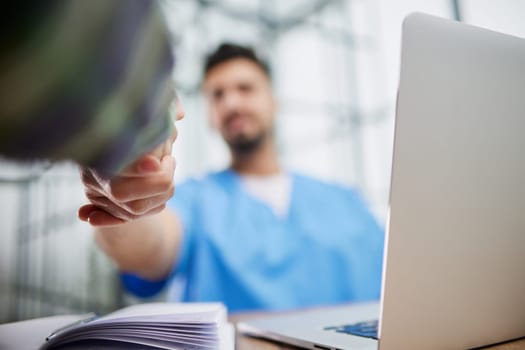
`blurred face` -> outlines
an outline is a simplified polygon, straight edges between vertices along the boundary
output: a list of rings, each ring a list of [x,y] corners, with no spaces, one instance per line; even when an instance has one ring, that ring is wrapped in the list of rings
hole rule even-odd
[[[212,125],[218,129],[232,150],[242,152],[256,149],[271,135],[273,126],[275,109],[275,101],[272,93],[270,81],[264,72],[258,65],[247,59],[241,58],[236,58],[220,64],[210,70],[207,75],[204,82],[204,92],[209,104],[209,109]]]

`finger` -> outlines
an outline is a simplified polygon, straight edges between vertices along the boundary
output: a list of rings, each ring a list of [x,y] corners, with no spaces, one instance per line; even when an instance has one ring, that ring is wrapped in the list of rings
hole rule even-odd
[[[84,191],[87,196],[96,194],[101,195],[105,194],[104,188],[103,187],[88,169],[82,171],[81,176],[81,180],[84,186]]]
[[[86,168],[82,174],[84,183],[86,184],[85,189],[86,195],[88,195],[92,192],[106,194],[106,188],[108,183],[108,179],[99,175],[97,171],[91,168]]]
[[[148,216],[160,213],[162,211],[166,208],[166,204],[162,204],[152,209],[143,215],[144,216]]]
[[[88,199],[91,197],[106,196],[107,196],[107,194],[102,188],[94,186],[85,186],[84,189],[85,194]]]
[[[95,177],[94,173],[91,169],[87,168],[82,168],[81,173],[81,180],[84,185],[84,187],[91,188],[102,188],[98,178]]]
[[[87,220],[92,226],[101,227],[116,226],[127,222],[127,221],[117,218],[110,214],[104,211],[99,209],[100,210],[95,210],[91,212]]]
[[[117,218],[124,220],[132,220],[137,218],[138,216],[128,211],[123,204],[117,204],[112,201],[105,196],[94,196],[89,198],[90,202],[98,209],[102,210],[111,215]]]
[[[92,204],[87,204],[80,207],[78,212],[78,216],[82,221],[86,221],[95,226],[106,226],[120,224],[125,222],[124,220],[117,218]]]
[[[90,213],[98,209],[95,205],[91,204],[87,204],[82,206],[81,206],[78,211],[78,218],[83,221],[88,221],[88,220]]]
[[[92,226],[101,227],[115,226],[131,221],[129,220],[123,220],[116,217],[102,210],[98,209],[91,212],[87,220]],[[157,214],[161,212],[161,211],[165,209],[165,203],[152,209],[142,216],[147,216]]]
[[[153,154],[155,150],[150,153],[144,155],[128,166],[121,172],[119,173],[118,177],[141,177],[159,172],[161,170],[159,158]]]
[[[173,196],[174,192],[174,185],[170,190],[160,195],[154,196],[149,198],[131,201],[124,204],[127,211],[135,215],[143,215],[149,212],[153,208],[157,207],[164,204]]]
[[[106,180],[106,184],[101,184],[101,182],[104,181],[97,178],[95,172],[89,169],[84,169],[81,174],[82,183],[84,184],[84,190],[85,194],[88,199],[95,197],[104,196],[109,196],[105,189],[107,182]]]
[[[163,170],[160,173],[146,177],[138,178],[115,178],[111,180],[108,186],[108,190],[111,198],[118,202],[122,203],[140,199],[147,198],[167,192],[173,185],[173,177],[175,165],[175,162],[172,156],[165,156],[161,162]]]

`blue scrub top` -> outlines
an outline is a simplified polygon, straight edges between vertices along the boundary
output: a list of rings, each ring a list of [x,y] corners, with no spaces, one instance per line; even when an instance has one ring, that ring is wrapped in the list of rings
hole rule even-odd
[[[186,285],[183,295],[183,301],[223,301],[231,312],[256,309],[280,310],[347,302],[378,300],[380,295],[383,248],[383,232],[356,191],[292,173],[292,190],[289,211],[286,217],[277,217],[269,206],[247,193],[243,188],[239,176],[231,170],[225,170],[198,180],[190,180],[177,187],[176,194],[167,204],[179,215],[183,228],[183,238],[179,255],[179,261],[170,278],[164,281],[147,281],[131,274],[121,275],[125,286],[130,292],[142,297],[152,296],[161,290],[176,273],[186,278]]]

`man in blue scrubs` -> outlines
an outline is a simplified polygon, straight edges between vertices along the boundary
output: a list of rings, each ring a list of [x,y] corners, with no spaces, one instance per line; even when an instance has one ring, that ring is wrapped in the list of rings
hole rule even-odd
[[[98,195],[105,190],[108,194],[105,203],[92,212],[80,216],[98,227],[96,237],[100,246],[119,265],[125,287],[131,292],[143,297],[153,296],[168,285],[176,275],[184,278],[186,282],[182,297],[184,301],[223,301],[231,312],[257,309],[278,310],[347,302],[378,300],[380,292],[383,245],[383,232],[367,209],[362,199],[356,191],[284,170],[278,160],[274,134],[274,119],[276,108],[268,67],[248,48],[223,43],[206,61],[203,91],[208,102],[212,124],[218,129],[229,147],[232,160],[230,168],[181,184],[166,208],[149,206],[147,198],[165,198],[165,193],[173,189],[166,183],[159,185],[160,175],[139,176],[127,173],[98,188]],[[111,222],[102,218],[111,214],[117,218]],[[96,185],[85,179],[88,189]]]

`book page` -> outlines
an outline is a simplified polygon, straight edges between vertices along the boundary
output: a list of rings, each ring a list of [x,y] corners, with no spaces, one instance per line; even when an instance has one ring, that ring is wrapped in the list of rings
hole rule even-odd
[[[60,329],[52,335],[44,348],[51,348],[56,345],[98,340],[105,341],[121,342],[165,349],[216,349],[224,340],[223,327],[227,325],[226,320],[226,307],[220,303],[147,303],[135,305],[121,309],[102,317],[82,323],[75,323],[64,329]],[[226,341],[230,347],[231,341]]]
[[[154,320],[160,323],[170,322],[177,323],[221,323],[226,320],[226,310],[223,304],[219,303],[146,303],[131,306],[118,310],[96,320],[90,323],[112,323],[106,321],[117,321],[140,320],[149,321]]]

